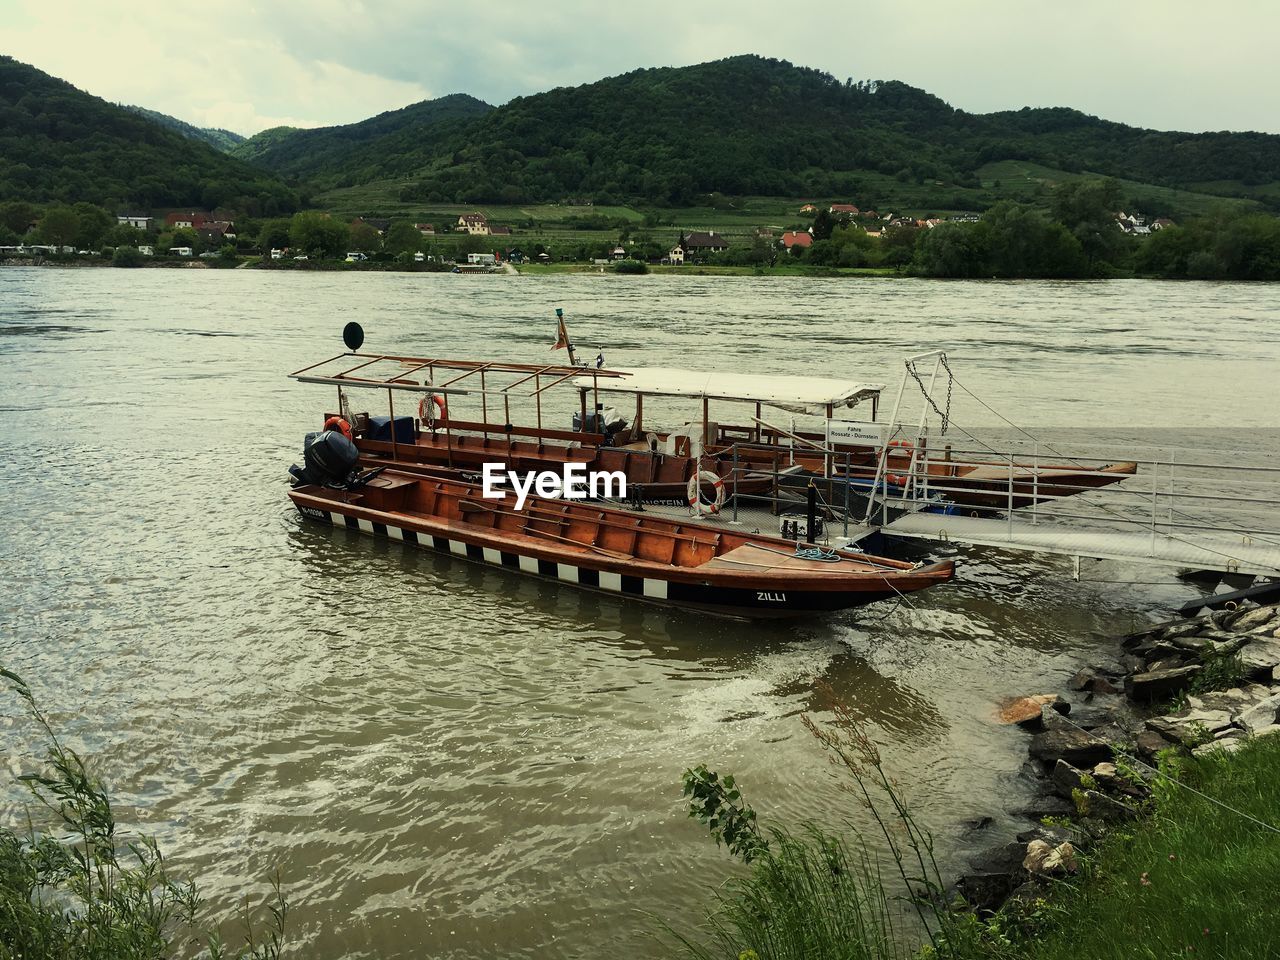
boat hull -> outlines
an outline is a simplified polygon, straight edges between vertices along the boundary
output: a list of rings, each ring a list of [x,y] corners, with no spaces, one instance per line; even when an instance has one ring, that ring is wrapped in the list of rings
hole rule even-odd
[[[911,569],[886,570],[881,576],[833,577],[817,563],[813,575],[780,577],[750,570],[751,562],[731,570],[620,562],[579,549],[569,549],[508,536],[485,527],[434,518],[392,514],[334,501],[329,491],[304,486],[289,493],[302,517],[322,524],[375,536],[527,575],[625,598],[748,619],[796,617],[858,607],[952,580],[955,567],[949,562]],[[791,550],[795,545],[780,542]]]

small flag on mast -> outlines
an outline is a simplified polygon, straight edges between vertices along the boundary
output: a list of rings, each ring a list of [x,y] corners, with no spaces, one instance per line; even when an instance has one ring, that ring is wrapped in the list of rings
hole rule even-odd
[[[563,315],[558,316],[556,341],[551,350],[564,349],[569,348],[569,338]]]

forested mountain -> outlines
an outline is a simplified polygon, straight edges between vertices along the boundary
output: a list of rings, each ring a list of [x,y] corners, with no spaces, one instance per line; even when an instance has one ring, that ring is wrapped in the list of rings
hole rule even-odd
[[[708,192],[802,197],[853,193],[860,174],[871,172],[907,180],[976,186],[979,167],[996,160],[1025,160],[1068,171],[1081,170],[1168,186],[1214,181],[1256,184],[1280,181],[1280,136],[1243,133],[1182,134],[1144,130],[1102,120],[1068,109],[1031,109],[982,115],[956,110],[938,98],[899,82],[842,82],[823,72],[754,56],[743,56],[689,67],[645,69],[593,83],[519,98],[491,111],[471,100],[474,116],[421,127],[415,112],[444,104],[434,100],[353,125],[285,135],[255,159],[270,168],[325,188],[393,178],[405,181],[401,199],[418,202],[519,202],[576,196],[641,200],[679,205]]]
[[[301,132],[301,128],[289,126],[277,126],[262,131],[244,140],[232,148],[229,152],[238,158],[250,162],[259,162],[260,157],[271,150],[291,135],[295,133]]]
[[[230,206],[249,214],[282,212],[295,208],[298,198],[278,178],[120,106],[116,106],[10,57],[0,57],[0,200],[88,202],[113,208],[129,204],[147,208],[187,205],[209,208]]]
[[[353,124],[302,130],[280,127],[261,132],[234,149],[233,154],[285,175],[327,180],[329,186],[405,176],[420,169],[439,153],[440,144],[457,136],[471,120],[494,109],[490,105],[463,93],[424,101]]]
[[[189,138],[202,141],[225,153],[246,140],[243,135],[221,128],[202,128],[163,113],[135,105],[122,105],[124,108],[178,132]]]

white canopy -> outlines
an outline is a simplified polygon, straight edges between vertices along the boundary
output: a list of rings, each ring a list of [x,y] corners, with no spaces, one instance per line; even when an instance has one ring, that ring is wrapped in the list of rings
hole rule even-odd
[[[879,394],[885,387],[881,384],[814,377],[725,373],[686,370],[673,368],[637,368],[621,371],[623,378],[599,381],[599,392],[676,396],[756,402],[791,411],[824,415],[829,404],[832,408],[850,407]],[[575,379],[576,386],[589,389],[596,385],[589,376]]]

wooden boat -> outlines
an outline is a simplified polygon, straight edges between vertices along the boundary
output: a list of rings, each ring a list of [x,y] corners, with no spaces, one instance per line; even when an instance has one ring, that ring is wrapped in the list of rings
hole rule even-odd
[[[877,485],[878,454],[870,449],[850,449],[847,464],[840,455],[829,468],[823,456],[803,453],[792,458],[804,471],[788,479],[802,484],[812,477],[825,477],[838,483],[848,480],[858,492],[867,492],[874,485],[890,499],[902,496],[910,481],[913,496],[933,495],[958,506],[993,511],[1024,508],[1036,504],[1049,503],[1116,483],[1136,474],[1136,462],[1121,462],[1088,466],[1082,464],[1030,463],[1014,460],[1011,470],[1009,462],[952,461],[947,454],[940,458],[921,454],[912,465],[910,449],[893,448],[888,454]],[[768,465],[757,463],[756,470],[766,470]]]
[[[656,603],[745,618],[787,617],[845,609],[894,598],[954,579],[954,562],[915,564],[843,550],[825,551],[773,537],[730,532],[576,502],[532,498],[517,512],[511,500],[484,499],[480,486],[443,475],[436,477],[389,467],[356,491],[306,484],[294,487],[288,494],[304,518],[400,541],[483,563],[584,588]]]
[[[761,419],[764,406],[823,417],[830,427],[836,410],[869,404],[871,421],[863,426],[875,427],[882,385],[811,377],[751,376],[660,368],[619,371],[627,376],[591,384],[580,378],[576,385],[584,392],[590,387],[597,393],[635,395],[636,421],[640,420],[645,396],[692,396],[702,400],[703,423],[694,425],[693,445],[701,443],[703,455],[723,458],[737,449],[740,460],[749,460],[749,469],[763,476],[786,468],[793,473],[782,481],[804,484],[812,479],[849,480],[862,492],[874,488],[895,497],[911,484],[914,495],[928,494],[962,507],[1002,510],[1058,500],[1121,481],[1137,472],[1135,462],[1044,464],[1014,460],[1012,472],[1008,460],[953,459],[949,448],[935,455],[923,441],[917,455],[912,442],[901,440],[883,447],[839,440],[826,433],[780,428]],[[709,400],[755,404],[751,426],[727,425],[710,418]]]

